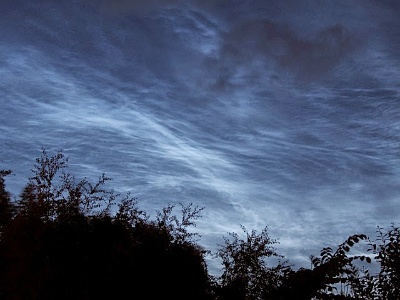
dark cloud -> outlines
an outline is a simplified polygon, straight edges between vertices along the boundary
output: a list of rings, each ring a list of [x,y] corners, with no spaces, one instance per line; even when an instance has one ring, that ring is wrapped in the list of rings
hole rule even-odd
[[[138,0],[104,0],[100,2],[104,13],[119,14],[133,13],[136,14],[145,14],[156,11],[168,8],[177,6],[181,7],[192,6],[195,8],[206,9],[208,10],[216,7],[217,5],[228,2],[227,0],[184,0],[148,0],[144,1]]]
[[[150,0],[146,1],[132,0],[106,0],[102,1],[103,12],[108,12],[120,14],[131,13],[140,13],[138,14],[147,13],[160,8],[167,7],[171,5],[178,4],[181,0]]]
[[[310,79],[316,79],[329,73],[351,55],[355,55],[357,49],[359,49],[361,39],[342,26],[337,25],[326,28],[318,32],[315,36],[311,36],[306,39],[298,37],[287,25],[280,24],[265,20],[248,20],[237,25],[223,37],[224,43],[219,56],[224,60],[228,60],[227,64],[231,63],[235,65],[247,64],[251,61],[261,60],[261,65],[275,69],[275,68],[287,70],[291,72],[298,78],[303,80]]]

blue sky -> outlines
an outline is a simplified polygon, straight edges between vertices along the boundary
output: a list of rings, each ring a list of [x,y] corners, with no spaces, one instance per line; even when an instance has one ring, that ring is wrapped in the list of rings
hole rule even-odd
[[[257,230],[269,225],[271,236],[279,239],[278,251],[299,266],[309,266],[308,256],[319,252],[322,247],[336,245],[352,234],[363,233],[373,236],[377,225],[388,226],[399,219],[400,183],[400,7],[399,1],[237,1],[233,0],[71,1],[17,1],[3,1],[0,5],[0,167],[15,172],[6,182],[13,194],[17,195],[30,175],[30,170],[42,147],[53,153],[60,149],[70,158],[71,171],[79,177],[95,178],[104,172],[114,180],[109,186],[122,193],[130,191],[138,198],[139,206],[151,213],[170,203],[192,203],[206,208],[196,230],[202,234],[201,244],[212,250],[227,232],[241,232],[240,225]]]

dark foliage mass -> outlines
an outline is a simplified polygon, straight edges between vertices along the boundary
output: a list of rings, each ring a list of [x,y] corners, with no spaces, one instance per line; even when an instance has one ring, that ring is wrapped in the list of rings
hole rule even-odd
[[[12,173],[7,170],[0,171],[0,299],[209,299],[222,300],[285,299],[400,299],[400,229],[393,224],[388,231],[378,227],[376,240],[371,241],[365,234],[352,235],[335,249],[328,247],[322,249],[319,256],[310,256],[312,268],[295,270],[283,256],[279,255],[274,247],[277,241],[270,238],[267,227],[259,233],[242,228],[244,235],[243,239],[236,233],[230,233],[216,253],[211,253],[197,244],[198,235],[191,230],[203,209],[191,204],[182,205],[179,213],[175,214],[175,206],[167,205],[152,219],[138,207],[136,199],[128,195],[121,197],[106,189],[105,184],[111,179],[102,174],[94,184],[85,178],[79,181],[66,171],[68,159],[60,152],[51,157],[44,149],[33,169],[33,175],[19,197],[12,200],[5,186],[5,177]],[[222,260],[222,275],[217,277],[209,276],[205,259],[208,254],[214,255]],[[376,271],[368,270],[370,265],[376,265]]]

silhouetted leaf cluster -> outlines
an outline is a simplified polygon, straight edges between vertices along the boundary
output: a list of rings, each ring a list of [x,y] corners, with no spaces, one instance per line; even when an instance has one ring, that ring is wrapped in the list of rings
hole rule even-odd
[[[137,200],[128,194],[123,197],[104,187],[111,179],[102,174],[94,184],[85,178],[78,180],[67,172],[68,160],[61,151],[52,157],[43,149],[32,170],[33,175],[17,199],[12,200],[5,187],[5,177],[12,173],[8,170],[0,170],[0,299],[175,299],[246,300],[281,299],[400,299],[400,229],[393,224],[389,231],[378,227],[376,240],[372,241],[364,234],[353,235],[335,248],[326,247],[321,250],[320,255],[310,257],[312,268],[294,270],[287,260],[276,251],[277,240],[270,238],[267,226],[259,233],[242,227],[244,238],[233,232],[224,237],[224,242],[213,255],[222,261],[222,273],[219,277],[209,276],[205,258],[211,252],[198,245],[199,235],[192,230],[203,209],[190,203],[181,207],[180,213],[176,215],[174,205],[166,205],[152,220],[143,210],[139,209]],[[378,266],[375,273],[367,269],[372,263]],[[353,250],[357,244],[365,248]]]

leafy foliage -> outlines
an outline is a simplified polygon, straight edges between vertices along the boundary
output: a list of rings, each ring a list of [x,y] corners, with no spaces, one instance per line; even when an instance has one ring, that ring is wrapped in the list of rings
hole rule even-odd
[[[367,236],[363,234],[360,234],[351,236],[344,242],[338,246],[337,250],[333,252],[332,248],[328,247],[322,249],[319,257],[310,257],[314,267],[313,271],[319,275],[324,286],[317,292],[317,299],[327,299],[331,298],[335,295],[343,299],[353,299],[354,294],[351,288],[354,278],[357,278],[358,274],[358,267],[354,264],[356,260],[371,262],[371,258],[363,255],[350,255],[350,251],[353,246],[363,240],[367,240]]]
[[[209,284],[203,249],[197,245],[188,229],[195,224],[193,220],[199,217],[200,209],[191,205],[182,205],[181,220],[173,214],[173,206],[167,206],[154,222],[141,210],[137,206],[137,201],[128,194],[122,199],[112,191],[105,189],[105,184],[111,179],[102,174],[94,184],[85,178],[79,181],[73,176],[66,172],[68,161],[62,152],[50,157],[44,149],[32,170],[33,174],[17,201],[16,210],[5,224],[0,245],[0,292],[3,299],[101,299],[106,298],[117,299],[132,298],[144,295],[150,299],[166,298],[175,299],[207,299]],[[0,179],[0,200],[5,203],[9,200],[9,195],[5,192],[3,176],[10,174],[3,170]]]
[[[173,205],[169,205],[163,208],[162,211],[157,212],[157,216],[156,221],[158,227],[170,233],[172,238],[175,243],[182,244],[189,242],[195,242],[194,238],[199,235],[188,230],[191,227],[196,227],[196,223],[194,221],[200,217],[201,211],[205,208],[196,206],[194,208],[192,203],[190,203],[186,206],[180,203],[181,207],[181,220],[176,215],[172,214],[174,207]]]
[[[394,224],[392,224],[390,229],[386,231],[383,228],[377,227],[377,236],[376,241],[370,243],[370,251],[376,256],[374,257],[381,267],[379,273],[376,277],[369,276],[365,284],[369,289],[370,292],[375,298],[392,300],[396,299],[400,299],[400,228]]]
[[[352,293],[351,286],[354,278],[358,273],[358,269],[353,263],[358,260],[365,261],[363,260],[371,261],[368,257],[363,256],[349,255],[351,248],[360,241],[368,238],[364,234],[350,236],[344,243],[339,245],[335,251],[330,247],[326,247],[322,249],[319,257],[311,256],[312,269],[308,269],[302,268],[296,271],[291,271],[288,275],[286,279],[274,295],[274,299],[349,299],[353,299],[351,293]]]
[[[279,286],[283,277],[289,268],[286,263],[281,261],[283,257],[276,253],[275,249],[272,245],[277,243],[277,241],[269,237],[267,226],[259,234],[253,229],[250,233],[242,225],[242,229],[246,235],[245,239],[240,239],[237,233],[229,233],[231,239],[224,238],[225,244],[221,246],[217,254],[222,259],[223,267],[223,273],[221,277],[221,284],[222,288],[220,294],[221,299],[232,299],[233,296],[236,299],[262,299],[269,291],[274,290]],[[279,259],[277,265],[273,267],[269,267],[266,260],[271,257]]]
[[[352,235],[335,248],[324,247],[318,256],[310,256],[312,268],[293,270],[283,256],[278,254],[274,246],[278,241],[270,237],[266,226],[259,234],[256,230],[249,231],[243,226],[244,239],[232,231],[214,255],[222,261],[222,275],[214,278],[208,274],[205,256],[210,253],[197,244],[200,235],[193,231],[204,207],[180,203],[180,212],[176,214],[174,205],[168,205],[157,212],[154,221],[138,206],[138,201],[128,193],[123,197],[104,187],[111,179],[103,174],[94,183],[85,178],[78,180],[68,172],[68,160],[61,151],[52,157],[43,149],[32,170],[33,174],[17,200],[12,201],[5,187],[5,177],[12,173],[8,170],[0,170],[0,299],[119,299],[144,297],[150,299],[238,300],[339,299],[400,299],[400,228],[394,225],[387,231],[378,227],[376,240],[372,241],[364,234]],[[367,253],[354,251],[353,247],[361,242],[368,242]],[[372,263],[378,266],[379,271],[375,275],[366,267]]]

